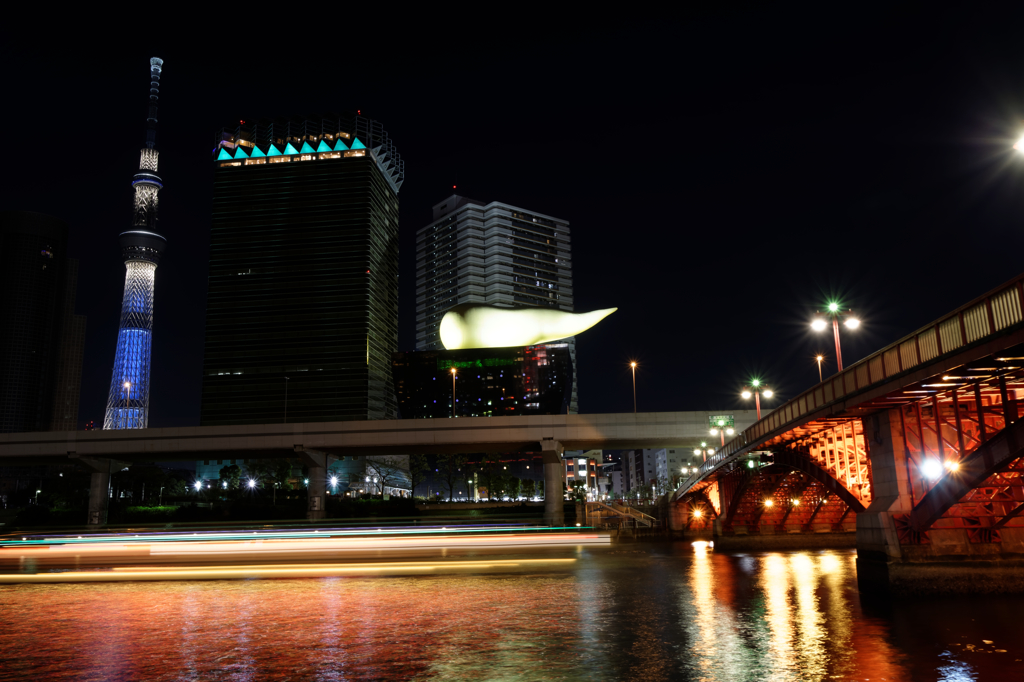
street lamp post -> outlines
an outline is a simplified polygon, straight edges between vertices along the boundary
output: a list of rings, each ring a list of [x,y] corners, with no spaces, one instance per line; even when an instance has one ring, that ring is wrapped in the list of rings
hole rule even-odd
[[[823,360],[823,355],[818,354],[815,359],[816,359],[819,372],[819,383],[823,383],[821,364]]]
[[[708,447],[706,442],[702,441],[699,448],[694,448],[694,455],[700,456],[701,454],[703,457],[703,461],[706,462],[708,455],[713,455],[715,451],[713,447]]]
[[[634,403],[634,413],[637,414],[637,407],[636,386],[635,371],[637,364],[634,360],[630,365],[632,372],[633,391]]]
[[[724,446],[724,439],[725,435],[734,435],[734,428],[727,426],[725,420],[720,419],[713,428],[710,429],[710,435],[721,435],[721,445]]]
[[[773,392],[762,385],[759,379],[754,379],[750,382],[754,392],[745,388],[740,395],[745,399],[749,399],[752,394],[755,398],[756,412],[758,421],[761,421],[760,398],[762,391],[766,398],[770,398],[773,396]]]
[[[128,424],[130,407],[130,400],[131,382],[125,381],[123,385],[127,392],[124,414],[123,424],[123,428],[128,428]]]
[[[456,402],[455,385],[457,370],[455,367],[452,367],[450,371],[452,376],[452,418],[456,418],[456,412],[455,408]]]
[[[842,372],[843,366],[841,352],[838,317],[842,312],[840,305],[836,302],[830,302],[827,306],[827,313],[832,319],[837,360],[838,371]],[[823,331],[827,328],[828,324],[824,318],[819,313],[811,323],[812,328],[816,331]],[[855,329],[859,327],[860,322],[858,318],[853,315],[852,311],[848,310],[844,324],[850,329]]]

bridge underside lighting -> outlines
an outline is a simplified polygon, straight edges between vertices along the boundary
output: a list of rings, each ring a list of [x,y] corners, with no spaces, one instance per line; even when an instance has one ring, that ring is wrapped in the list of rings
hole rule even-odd
[[[938,460],[932,459],[928,459],[921,463],[921,467],[922,473],[927,477],[934,480],[940,478],[943,474],[943,467]]]

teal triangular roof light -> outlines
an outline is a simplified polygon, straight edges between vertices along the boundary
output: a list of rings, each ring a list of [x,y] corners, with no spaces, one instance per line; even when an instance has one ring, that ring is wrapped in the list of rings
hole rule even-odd
[[[270,144],[267,154],[268,157],[276,156],[278,155],[282,155],[282,153],[274,144]]]
[[[254,145],[253,150],[251,156],[253,158],[263,157],[267,156],[259,147]]]
[[[309,144],[309,143],[304,141],[304,142],[301,149],[301,153],[315,153],[315,151]]]
[[[220,151],[218,155],[217,160],[232,160],[233,158],[227,151],[225,147],[221,147]]]
[[[284,151],[284,155],[292,155],[300,153],[295,149],[291,143],[288,143]]]
[[[248,153],[247,155],[242,146],[239,146],[236,151],[234,158],[237,159],[245,159],[249,158]]]
[[[360,138],[355,138],[351,146],[351,149],[366,149],[365,145],[358,139]]]
[[[334,151],[343,151],[348,149],[343,139],[339,138],[335,147]]]
[[[318,147],[316,151],[319,152],[328,152],[332,151],[330,147],[325,140],[321,140]]]

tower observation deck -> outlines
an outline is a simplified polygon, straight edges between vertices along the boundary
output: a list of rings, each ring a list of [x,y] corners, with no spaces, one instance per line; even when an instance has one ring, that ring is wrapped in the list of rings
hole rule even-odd
[[[163,59],[151,58],[150,63],[150,87],[145,147],[141,150],[139,169],[132,181],[134,189],[134,217],[132,227],[120,234],[119,241],[126,268],[126,276],[114,363],[103,429],[147,428],[148,423],[155,272],[167,240],[157,232],[158,194],[163,185],[158,174],[158,155],[156,139],[158,98]]]

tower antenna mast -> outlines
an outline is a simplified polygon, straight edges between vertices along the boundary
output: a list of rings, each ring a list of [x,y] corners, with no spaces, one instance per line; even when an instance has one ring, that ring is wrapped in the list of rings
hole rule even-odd
[[[139,168],[132,181],[134,189],[134,214],[131,228],[121,233],[119,239],[126,275],[114,363],[103,429],[132,429],[148,427],[155,271],[167,243],[165,238],[157,232],[158,194],[163,185],[158,174],[158,154],[156,143],[158,99],[163,60],[155,57],[150,60],[150,84],[145,146],[141,149]]]

